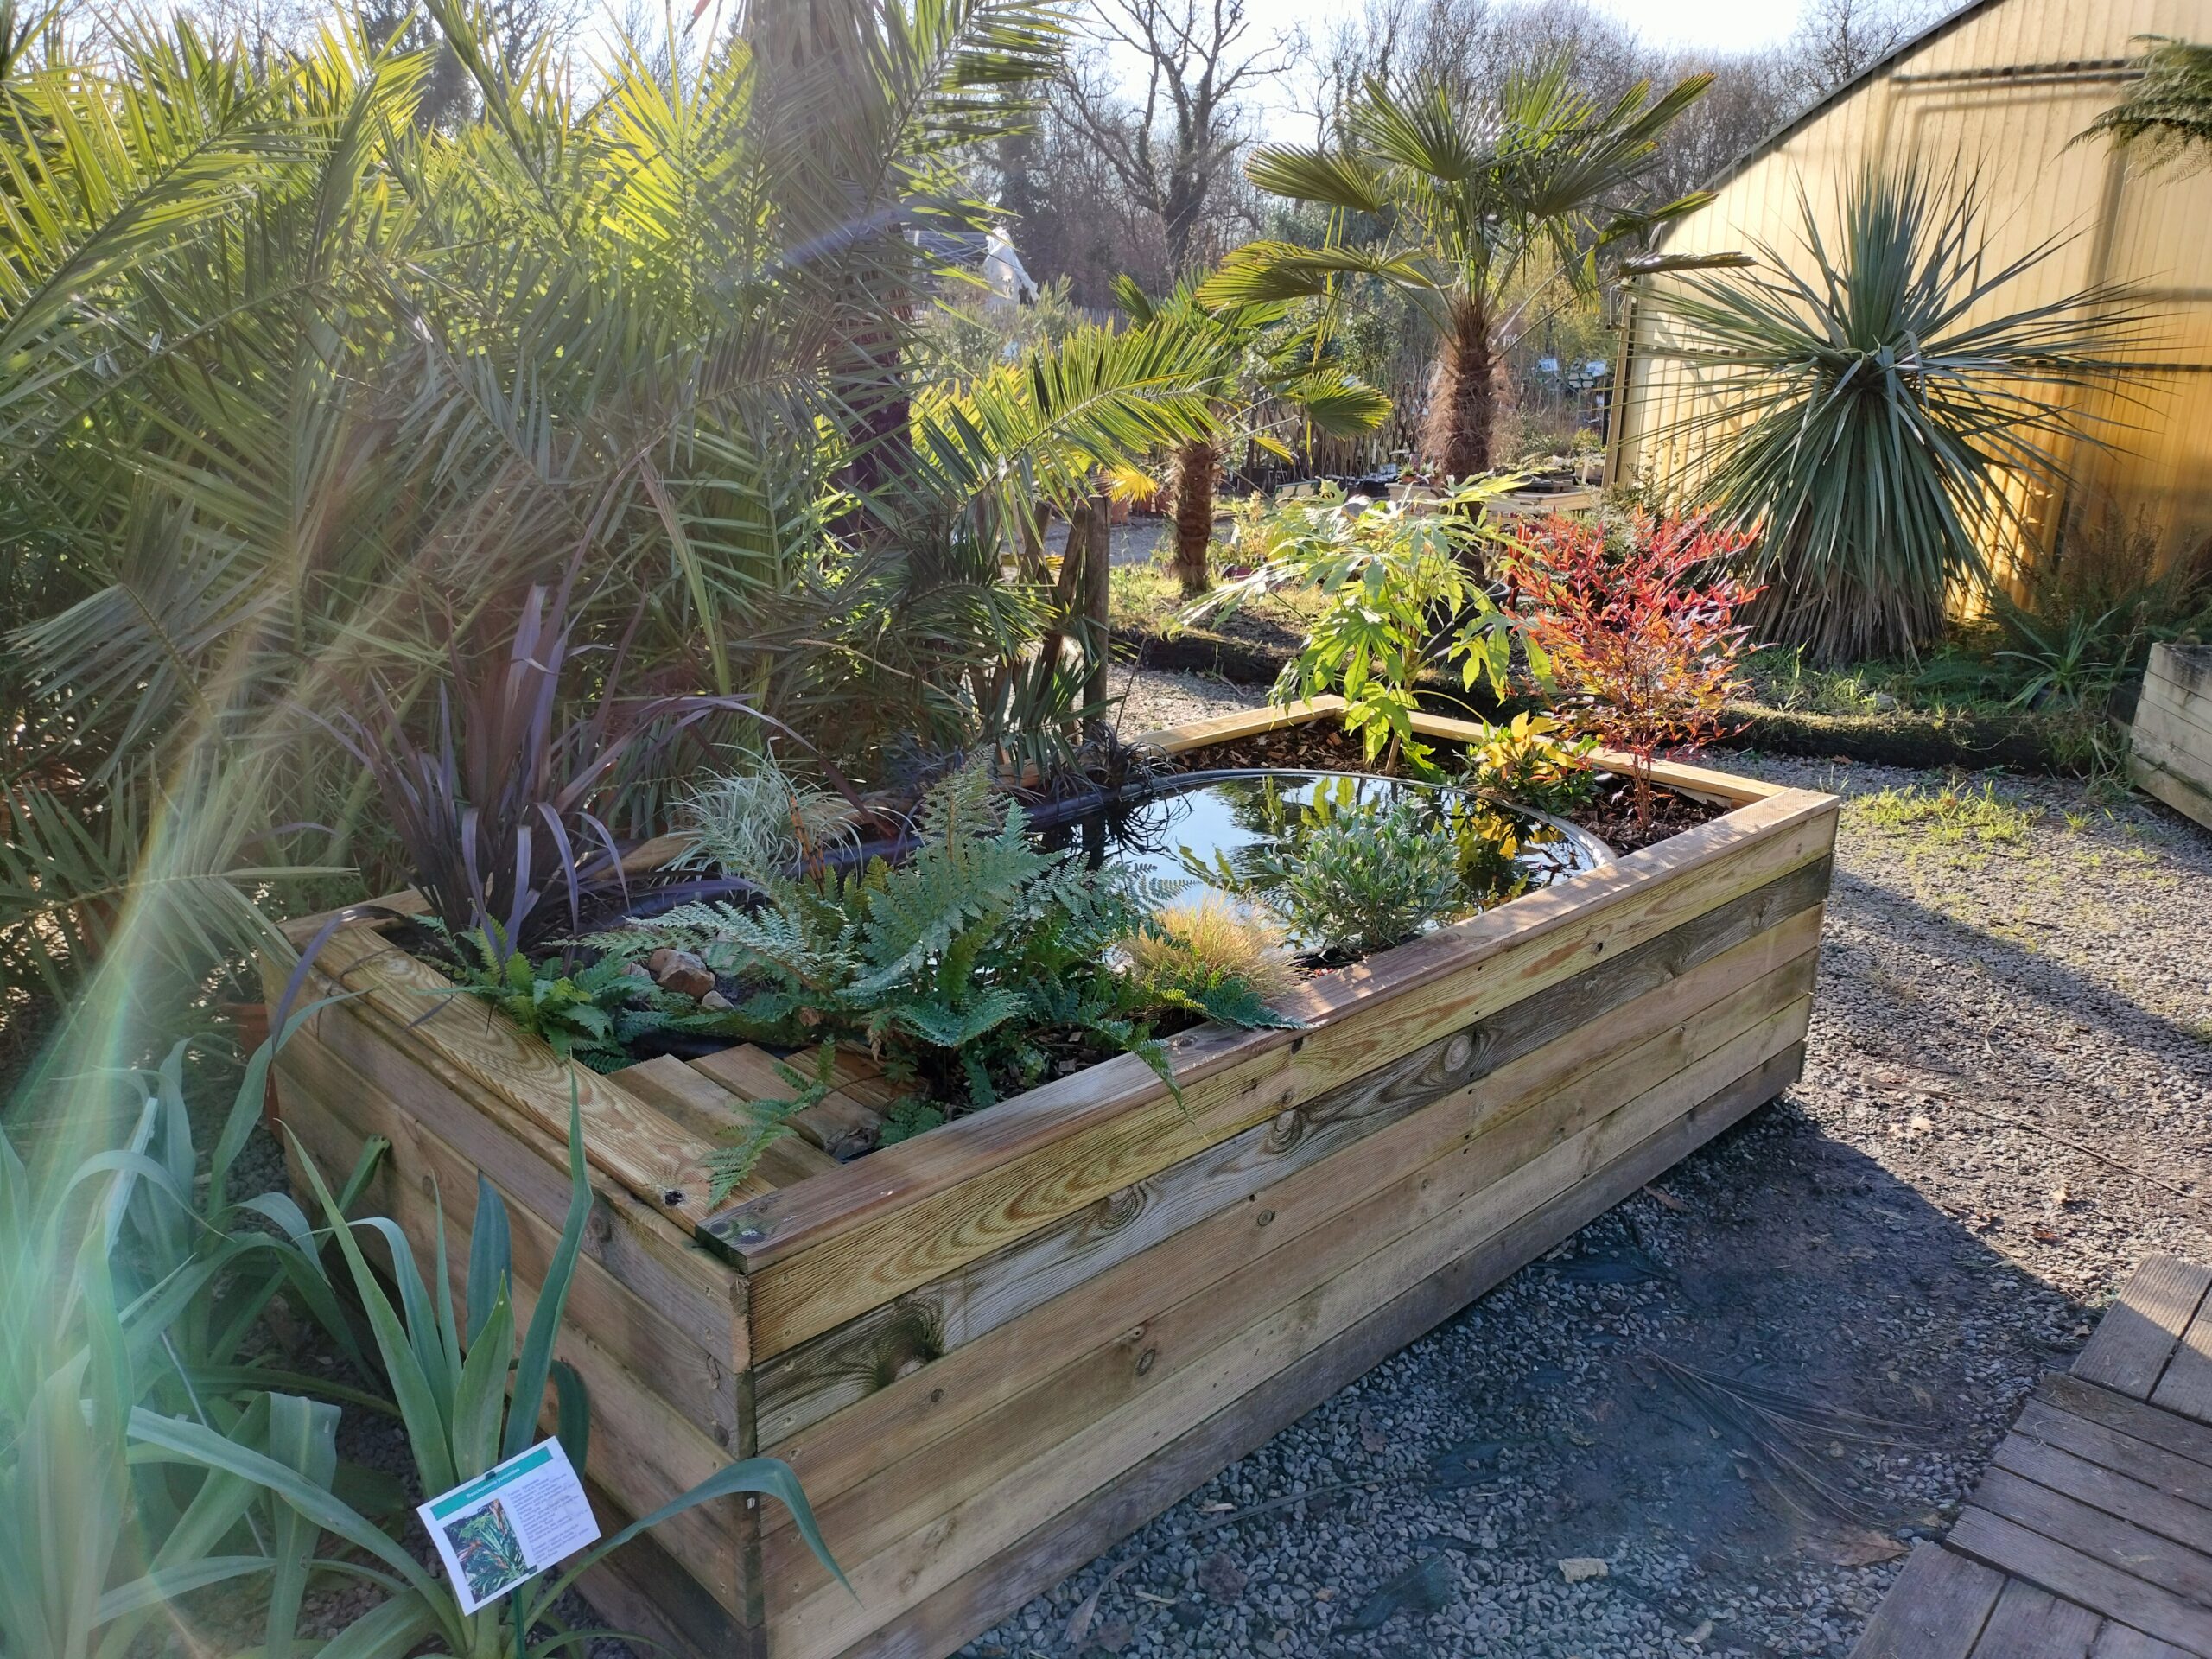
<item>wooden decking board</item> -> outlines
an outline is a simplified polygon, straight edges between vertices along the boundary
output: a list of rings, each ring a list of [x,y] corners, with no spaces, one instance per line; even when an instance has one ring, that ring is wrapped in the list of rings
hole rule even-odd
[[[2206,1467],[2212,1478],[2212,1427],[2088,1384],[2067,1374],[2049,1374],[2039,1382],[2036,1395],[2065,1409]]]
[[[2071,1369],[2076,1377],[2140,1401],[2151,1398],[2180,1341],[2212,1288],[2212,1269],[2161,1255],[2145,1262],[2101,1319],[2095,1332]]]
[[[1994,1466],[2066,1496],[2205,1555],[2212,1557],[2212,1490],[2198,1489],[2192,1496],[2178,1496],[2072,1454],[2014,1434],[1999,1447]]]
[[[2212,1293],[2208,1293],[2168,1364],[2167,1370],[2151,1395],[2152,1405],[2207,1424],[2212,1424]]]
[[[1919,1548],[1853,1650],[1853,1659],[1948,1655],[1985,1592],[1991,1601],[1970,1651],[1973,1659],[2212,1659],[2212,1270],[2162,1255],[2145,1262],[2124,1289],[2070,1374],[2047,1375],[2036,1388],[1943,1545]]]
[[[1991,1469],[1976,1491],[1975,1504],[2116,1568],[2182,1593],[2205,1609],[2208,1629],[2212,1629],[2212,1558],[2080,1499],[2024,1478],[2002,1467]],[[2124,1616],[2125,1608],[2103,1608],[2109,1616]]]
[[[2063,1408],[2038,1392],[2023,1410],[2013,1436],[2074,1454],[2102,1468],[2204,1506],[2212,1507],[2212,1472],[2201,1464]]]
[[[2212,1609],[2051,1539],[2030,1528],[1971,1504],[1963,1510],[1945,1547],[2050,1590],[2054,1593],[2171,1642],[2202,1659],[2212,1659]]]
[[[2189,1651],[2120,1624],[2106,1621],[2088,1659],[2192,1659]]]
[[[2005,1584],[2004,1574],[1936,1545],[1916,1545],[1904,1568],[1853,1650],[1853,1659],[1970,1659]]]
[[[2048,1592],[2018,1579],[2007,1580],[1987,1623],[1972,1651],[1972,1659],[2088,1659],[2104,1623],[2095,1612],[2054,1596]]]

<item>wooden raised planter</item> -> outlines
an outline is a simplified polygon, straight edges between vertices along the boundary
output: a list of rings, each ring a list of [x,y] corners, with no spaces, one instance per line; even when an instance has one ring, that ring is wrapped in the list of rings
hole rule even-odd
[[[610,1522],[652,1508],[737,1454],[773,1453],[798,1469],[858,1599],[824,1576],[782,1514],[734,1498],[668,1526],[586,1580],[607,1618],[691,1653],[931,1659],[951,1651],[1783,1090],[1800,1075],[1836,819],[1834,798],[1686,767],[1662,767],[1662,781],[1732,807],[1700,828],[1308,983],[1294,998],[1305,1031],[1192,1030],[1171,1042],[1182,1104],[1134,1057],[1108,1061],[899,1145],[838,1165],[823,1150],[872,1098],[863,1073],[727,1208],[709,1213],[697,1162],[758,1053],[652,1062],[605,1077],[569,1065],[467,1000],[425,997],[445,982],[365,928],[343,929],[323,955],[324,988],[363,994],[319,1013],[276,1063],[283,1122],[327,1166],[346,1165],[369,1135],[393,1143],[367,1204],[398,1218],[421,1249],[442,1202],[459,1276],[480,1168],[506,1199],[525,1314],[566,1205],[563,1151],[571,1087],[582,1102],[597,1202],[560,1350],[586,1378],[595,1408],[588,1476]],[[1236,715],[1158,735],[1179,750],[1331,712],[1331,699],[1294,715]]]
[[[2144,790],[2208,829],[2212,829],[2212,645],[2180,646],[2160,644],[2152,648],[2132,730],[2133,780]]]

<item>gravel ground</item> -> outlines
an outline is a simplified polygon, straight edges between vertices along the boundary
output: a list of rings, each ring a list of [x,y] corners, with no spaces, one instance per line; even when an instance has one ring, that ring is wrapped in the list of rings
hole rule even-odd
[[[1842,1656],[1888,1586],[1906,1540],[1941,1533],[2038,1373],[2067,1363],[2123,1277],[2150,1252],[2212,1253],[2212,840],[2158,809],[2056,780],[1997,780],[1954,787],[1927,773],[1736,756],[1738,769],[1847,796],[1806,1081],[1626,1205],[1361,1380],[964,1651],[977,1659],[1108,1654],[1308,1656]],[[1875,1444],[1824,1421],[1782,1440],[1745,1432],[1738,1392],[1717,1423],[1652,1355],[1707,1375],[1903,1425]],[[1249,703],[1249,691],[1186,677],[1147,675],[1133,687],[1124,726],[1138,730]],[[1815,1468],[1827,1498],[1782,1472],[1777,1456]]]

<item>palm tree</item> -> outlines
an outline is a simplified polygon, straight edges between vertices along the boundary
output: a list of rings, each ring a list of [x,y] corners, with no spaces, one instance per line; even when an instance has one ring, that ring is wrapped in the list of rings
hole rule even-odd
[[[2120,103],[2101,115],[2082,137],[2107,136],[2122,146],[2141,146],[2154,161],[2203,164],[2212,152],[2212,47],[2164,36],[2145,36],[2148,48],[2141,61],[2142,74]]]
[[[1832,250],[1811,200],[1804,199],[1798,257],[1758,244],[1760,270],[1713,275],[1681,273],[1646,297],[1647,314],[1662,321],[1652,354],[1689,363],[1700,379],[1699,403],[1665,433],[1697,460],[1673,484],[1761,533],[1760,556],[1769,588],[1749,613],[1764,637],[1803,645],[1816,660],[1833,663],[1916,653],[1941,639],[1948,598],[1986,585],[1986,545],[2024,539],[2030,530],[2018,485],[2049,492],[2064,484],[2068,448],[2100,439],[2099,423],[2073,412],[2079,396],[2146,344],[2146,317],[2123,288],[2100,285],[2006,312],[2005,291],[2063,245],[2056,238],[2001,265],[1987,258],[1978,191],[1918,169],[1871,164],[1842,193],[1840,238]]]
[[[903,728],[948,743],[980,702],[974,686],[1045,627],[1045,607],[988,552],[1007,500],[1029,501],[1040,468],[1072,495],[1077,473],[1205,431],[1212,361],[1122,335],[1034,357],[963,404],[940,430],[901,405],[912,365],[871,346],[900,339],[904,297],[933,272],[890,222],[988,223],[960,184],[969,149],[1022,113],[1058,50],[1050,0],[810,0],[817,14],[849,5],[848,63],[792,63],[763,99],[763,67],[741,36],[702,60],[622,43],[588,104],[544,53],[509,53],[462,0],[429,0],[439,36],[472,79],[472,111],[458,126],[416,120],[433,54],[386,42],[341,14],[299,55],[262,60],[180,18],[118,37],[93,60],[20,63],[69,48],[58,35],[29,41],[0,73],[0,593],[12,629],[0,654],[0,783],[13,806],[78,814],[102,836],[125,789],[142,831],[183,755],[256,769],[264,823],[359,828],[332,855],[320,835],[206,853],[211,877],[301,857],[378,855],[367,795],[315,721],[372,669],[402,696],[442,673],[441,637],[556,571],[584,573],[578,648],[620,643],[650,690],[739,695],[844,744]],[[0,870],[0,963],[69,881],[99,892],[124,879],[54,823],[45,857]],[[852,512],[901,534],[841,537]]]
[[[1655,99],[1649,82],[1639,83],[1608,106],[1575,86],[1564,60],[1510,77],[1492,103],[1461,109],[1440,79],[1399,90],[1370,79],[1334,148],[1267,147],[1253,156],[1247,174],[1262,189],[1331,209],[1338,222],[1375,226],[1373,237],[1340,236],[1319,249],[1263,240],[1240,249],[1199,291],[1210,305],[1330,294],[1347,276],[1370,276],[1406,295],[1433,334],[1437,356],[1424,435],[1427,463],[1441,478],[1466,478],[1491,469],[1495,363],[1517,320],[1557,283],[1586,292],[1596,286],[1599,250],[1705,203],[1707,193],[1656,204],[1629,199],[1655,164],[1665,130],[1708,86],[1711,74],[1691,75]]]
[[[1287,461],[1293,454],[1272,432],[1253,425],[1252,417],[1268,404],[1282,404],[1294,418],[1336,436],[1372,429],[1388,416],[1391,404],[1385,395],[1335,365],[1329,337],[1319,321],[1291,327],[1289,302],[1239,302],[1211,308],[1200,302],[1194,284],[1185,282],[1163,300],[1154,301],[1126,275],[1115,285],[1117,300],[1125,315],[1141,329],[1187,339],[1217,361],[1221,385],[1213,406],[1220,430],[1198,435],[1171,448],[1169,470],[1174,531],[1173,569],[1186,599],[1203,595],[1210,585],[1208,562],[1224,433],[1237,431]]]

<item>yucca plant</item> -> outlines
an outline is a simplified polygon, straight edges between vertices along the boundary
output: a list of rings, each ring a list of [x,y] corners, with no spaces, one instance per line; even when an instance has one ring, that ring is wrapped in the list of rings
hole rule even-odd
[[[1695,457],[1677,483],[1738,525],[1758,529],[1758,574],[1770,589],[1747,617],[1760,637],[1804,647],[1811,658],[1832,665],[1877,656],[1915,656],[1940,639],[1948,598],[1986,586],[1990,546],[2030,536],[2028,494],[2062,487],[2074,447],[2111,436],[2107,426],[2076,413],[2082,391],[2123,369],[2147,337],[2149,319],[2126,289],[2098,284],[2012,310],[2003,308],[2015,285],[2064,245],[2055,238],[2001,264],[1987,256],[1980,192],[1971,179],[1873,162],[1849,182],[1835,208],[1840,228],[1832,239],[1810,197],[1801,197],[1802,232],[1794,252],[1759,244],[1759,270],[1673,277],[1649,295],[1649,309],[1666,326],[1652,355],[1687,362],[1703,380],[1696,409],[1667,430]]]
[[[1518,318],[1560,286],[1594,291],[1602,250],[1710,200],[1709,192],[1659,203],[1635,194],[1656,164],[1664,133],[1712,82],[1709,73],[1688,77],[1657,97],[1641,81],[1608,104],[1575,85],[1568,62],[1557,60],[1508,78],[1494,102],[1461,105],[1441,79],[1397,87],[1374,78],[1345,118],[1339,142],[1328,147],[1266,146],[1254,153],[1245,171],[1259,188],[1330,210],[1339,234],[1321,248],[1263,240],[1238,250],[1198,291],[1208,305],[1332,295],[1348,277],[1370,276],[1405,296],[1433,338],[1437,357],[1423,435],[1424,459],[1440,480],[1471,478],[1491,469],[1497,365]]]

